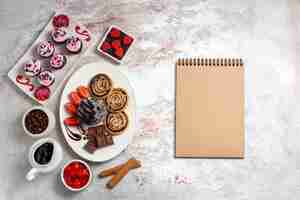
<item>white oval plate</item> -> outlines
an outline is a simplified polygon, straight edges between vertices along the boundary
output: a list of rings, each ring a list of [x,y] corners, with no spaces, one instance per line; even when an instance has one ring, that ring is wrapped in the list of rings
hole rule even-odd
[[[61,98],[59,111],[60,119],[60,125],[65,139],[72,150],[82,158],[89,161],[98,162],[103,162],[111,159],[119,154],[126,148],[133,138],[136,121],[136,105],[134,93],[132,88],[127,78],[123,73],[116,69],[116,66],[109,63],[105,63],[101,62],[99,63],[92,63],[85,65],[76,71],[71,77],[68,81],[62,93]],[[98,149],[92,154],[88,152],[84,149],[84,145],[87,143],[87,140],[76,141],[70,138],[66,130],[65,126],[63,122],[65,118],[70,116],[65,110],[64,106],[69,100],[68,96],[70,92],[75,91],[78,86],[82,85],[87,86],[92,78],[99,73],[103,73],[108,75],[112,79],[113,83],[113,87],[120,87],[126,90],[129,96],[129,100],[126,112],[129,118],[129,123],[127,128],[121,135],[117,136],[113,136],[114,144],[110,146]],[[71,130],[75,132],[80,132],[76,129],[71,127]]]

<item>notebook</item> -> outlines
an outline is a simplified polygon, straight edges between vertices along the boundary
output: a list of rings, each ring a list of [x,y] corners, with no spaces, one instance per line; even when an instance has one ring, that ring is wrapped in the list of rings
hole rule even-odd
[[[194,59],[179,59],[176,64],[176,118],[175,157],[193,157],[216,158],[244,158],[244,69],[242,59],[222,59],[196,58]]]

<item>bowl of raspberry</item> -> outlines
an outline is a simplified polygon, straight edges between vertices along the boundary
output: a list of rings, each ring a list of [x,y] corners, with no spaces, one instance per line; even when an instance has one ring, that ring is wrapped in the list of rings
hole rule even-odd
[[[68,189],[72,191],[77,192],[81,191],[87,188],[89,185],[92,179],[92,173],[90,168],[88,164],[85,162],[81,160],[72,160],[65,164],[61,171],[61,179],[64,186]]]
[[[129,49],[132,45],[135,39],[132,35],[127,33],[120,28],[116,26],[112,26],[108,28],[108,29],[99,45],[97,47],[97,51],[106,56],[112,59],[118,63],[121,63],[127,53]]]

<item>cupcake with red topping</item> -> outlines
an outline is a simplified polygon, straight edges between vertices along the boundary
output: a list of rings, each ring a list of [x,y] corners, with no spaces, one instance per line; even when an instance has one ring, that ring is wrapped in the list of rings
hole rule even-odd
[[[68,16],[63,14],[58,15],[54,16],[52,23],[53,26],[57,28],[64,27],[68,27],[70,22],[70,20]]]

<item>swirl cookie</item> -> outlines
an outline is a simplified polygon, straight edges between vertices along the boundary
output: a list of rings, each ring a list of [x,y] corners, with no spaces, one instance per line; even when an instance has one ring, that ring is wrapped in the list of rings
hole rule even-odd
[[[119,135],[127,128],[129,120],[127,115],[125,112],[121,111],[122,112],[111,113],[107,114],[105,121],[105,126],[106,130],[110,132],[113,135]]]
[[[97,75],[93,77],[90,83],[90,89],[93,95],[97,97],[103,97],[105,96],[111,91],[112,87],[112,80],[105,74],[97,74]]]
[[[119,111],[125,108],[127,104],[128,100],[128,96],[125,90],[120,88],[114,88],[108,95],[106,98],[106,102],[108,111],[113,112]]]

